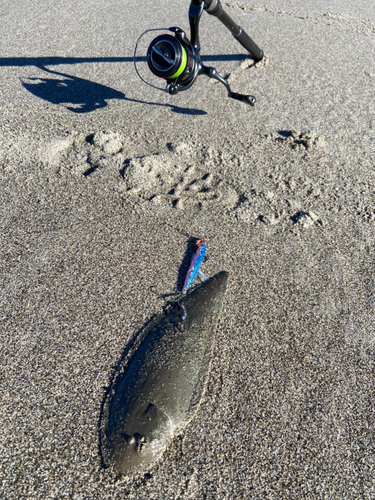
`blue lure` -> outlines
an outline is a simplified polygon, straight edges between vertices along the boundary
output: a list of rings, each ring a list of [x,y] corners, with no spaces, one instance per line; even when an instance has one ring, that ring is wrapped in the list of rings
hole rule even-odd
[[[196,242],[193,255],[192,260],[187,273],[181,293],[181,296],[185,295],[187,291],[190,287],[197,273],[203,282],[208,278],[199,269],[205,255],[208,240],[206,239],[200,239]]]

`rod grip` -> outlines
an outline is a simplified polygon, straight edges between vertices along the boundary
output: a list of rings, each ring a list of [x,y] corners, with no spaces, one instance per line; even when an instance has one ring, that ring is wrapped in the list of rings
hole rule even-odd
[[[216,17],[230,30],[232,34],[243,47],[253,56],[255,60],[261,60],[263,57],[263,52],[243,30],[233,20],[224,10],[221,4],[220,0],[203,0],[207,13]]]
[[[263,58],[264,54],[263,52],[254,42],[247,34],[245,31],[240,28],[240,32],[239,35],[232,34],[235,38],[255,59],[259,61]]]

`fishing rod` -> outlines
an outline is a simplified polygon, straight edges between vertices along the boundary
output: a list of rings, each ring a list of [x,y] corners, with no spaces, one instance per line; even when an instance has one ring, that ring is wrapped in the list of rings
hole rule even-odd
[[[226,87],[229,97],[243,102],[253,107],[256,100],[254,96],[232,92],[228,81],[217,72],[215,68],[205,66],[201,61],[200,53],[201,49],[199,38],[199,24],[203,11],[219,19],[235,38],[249,53],[257,62],[263,58],[263,52],[246,33],[241,27],[236,24],[224,10],[219,0],[191,0],[189,10],[190,40],[181,28],[176,27],[146,30],[139,38],[136,44],[134,54],[134,63],[137,74],[144,83],[173,95],[192,87],[198,76],[203,74],[220,82]],[[157,36],[151,43],[148,48],[146,60],[150,71],[157,77],[164,79],[167,83],[165,89],[154,86],[142,78],[138,71],[136,63],[136,55],[139,42],[142,36],[151,31],[166,31],[170,33]]]

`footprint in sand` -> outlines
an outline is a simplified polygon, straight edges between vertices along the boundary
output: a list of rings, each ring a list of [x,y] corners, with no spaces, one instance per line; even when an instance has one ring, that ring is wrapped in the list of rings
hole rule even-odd
[[[192,147],[185,143],[169,144],[169,150],[164,153],[158,153],[126,160],[123,170],[123,189],[129,194],[137,196],[141,200],[161,204],[165,204],[180,209],[193,207],[203,209],[220,203],[225,207],[234,206],[238,201],[238,194],[215,169],[212,161],[201,148]]]

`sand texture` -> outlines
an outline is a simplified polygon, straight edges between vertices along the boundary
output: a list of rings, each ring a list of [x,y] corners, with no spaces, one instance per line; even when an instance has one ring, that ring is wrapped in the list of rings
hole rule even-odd
[[[177,25],[188,31],[188,1],[122,2],[117,0],[16,2],[4,1],[0,5],[2,36],[0,94],[0,496],[5,499],[97,499],[182,500],[293,499],[375,499],[375,103],[375,9],[373,0],[314,0],[271,0],[264,4],[225,0],[224,7],[265,52],[265,60],[256,64],[219,21],[204,13],[201,23],[202,60],[229,78],[234,91],[257,96],[255,108],[227,98],[224,86],[201,76],[191,89],[174,97],[145,86],[137,77],[132,64],[134,44],[144,29]],[[181,285],[181,266],[192,238],[209,238],[203,271],[210,276],[224,270],[231,273],[217,328],[206,390],[196,415],[145,474],[118,477],[112,468],[103,467],[99,438],[105,400],[121,360],[137,332],[167,304],[165,296]],[[145,58],[146,35],[139,48],[139,71],[146,75]]]

